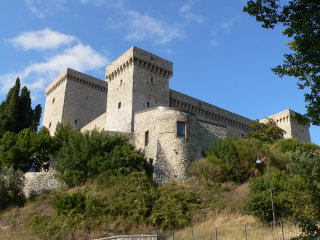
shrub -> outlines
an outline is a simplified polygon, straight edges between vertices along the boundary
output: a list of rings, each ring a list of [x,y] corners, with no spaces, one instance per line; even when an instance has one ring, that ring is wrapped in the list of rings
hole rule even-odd
[[[274,203],[274,208],[277,219],[275,220],[289,220],[298,221],[301,219],[310,219],[315,222],[319,217],[319,200],[315,201],[318,197],[316,185],[308,184],[299,176],[290,177],[290,176],[276,169],[271,169],[272,173],[271,176],[273,189]],[[269,184],[269,177],[267,173],[265,175],[250,181],[249,186],[249,199],[245,205],[245,209],[247,213],[256,217],[263,222],[272,221],[272,213]]]
[[[61,179],[70,186],[83,184],[88,178],[93,178],[104,172],[108,172],[109,175],[118,174],[128,174],[134,171],[148,171],[149,166],[141,152],[134,150],[134,148],[127,143],[127,139],[121,136],[114,136],[104,132],[95,131],[83,133],[75,131],[71,132],[70,135],[60,142],[62,146],[58,153],[56,166]]]
[[[22,191],[24,182],[23,174],[20,170],[14,171],[13,167],[7,168],[6,167],[0,171],[0,210],[5,208],[11,205],[16,205],[20,206],[23,204],[24,200],[24,196]]]
[[[260,140],[254,139],[230,138],[217,140],[219,141],[213,144],[206,152],[206,157],[216,168],[211,170],[216,171],[213,175],[216,176],[221,176],[219,180],[231,180],[239,182],[242,182],[247,179],[254,174],[256,165],[256,158],[257,150],[261,144]]]
[[[83,214],[85,212],[86,206],[86,198],[83,194],[79,192],[76,192],[72,194],[61,193],[56,195],[53,202],[53,205],[55,209],[58,214],[69,215]]]
[[[114,216],[119,216],[128,219],[133,224],[140,223],[144,221],[150,216],[154,203],[157,198],[157,191],[152,181],[148,177],[145,173],[139,172],[134,172],[126,176],[118,175],[120,176],[111,176],[101,175],[97,180],[99,189],[105,189],[103,196],[105,196],[101,200],[105,205],[104,213]]]
[[[174,229],[181,228],[185,226],[190,222],[191,218],[191,210],[194,204],[199,203],[199,201],[193,193],[186,191],[183,187],[172,184],[168,184],[160,189],[159,192],[160,196],[155,203],[152,213],[150,217],[152,223],[157,226],[161,227],[163,229]]]
[[[319,151],[315,152],[301,152],[300,150],[296,150],[291,156],[287,165],[287,167],[291,174],[297,174],[304,178],[307,181],[320,183],[320,153]]]
[[[203,178],[204,180],[220,182],[223,182],[228,180],[228,174],[229,170],[226,165],[226,164],[218,163],[219,159],[215,158],[216,162],[213,158],[215,157],[211,156],[211,161],[205,158],[200,160],[201,161],[196,161],[192,163],[189,169],[189,173],[193,176],[195,176],[198,178]]]
[[[311,152],[320,151],[320,147],[318,145],[311,143],[304,143],[294,138],[290,138],[288,139],[282,139],[275,143],[272,147],[272,149],[278,150],[282,152],[282,153],[286,153],[287,152],[292,153],[298,150],[299,150],[302,152]]]

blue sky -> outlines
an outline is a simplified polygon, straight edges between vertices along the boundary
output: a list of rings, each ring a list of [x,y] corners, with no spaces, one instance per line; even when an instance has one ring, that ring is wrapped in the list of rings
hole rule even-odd
[[[17,76],[31,89],[33,103],[45,106],[44,88],[67,67],[83,72],[101,79],[104,79],[104,70],[107,65],[133,45],[134,45],[174,62],[174,74],[170,81],[170,88],[200,99],[252,119],[260,119],[289,108],[301,113],[305,113],[304,92],[298,89],[295,78],[279,78],[269,69],[282,63],[284,53],[288,52],[288,46],[284,43],[289,40],[282,35],[280,26],[274,30],[262,29],[255,19],[242,12],[246,0],[230,0],[226,1],[210,0],[59,0],[14,0],[16,1],[0,1],[0,51],[1,55],[0,74],[0,102],[4,99],[8,90],[14,83]],[[320,145],[320,127],[310,127],[312,141]]]

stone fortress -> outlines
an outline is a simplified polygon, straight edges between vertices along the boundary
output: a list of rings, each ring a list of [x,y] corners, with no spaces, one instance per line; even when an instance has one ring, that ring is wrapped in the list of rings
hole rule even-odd
[[[136,148],[144,150],[147,158],[153,166],[154,172],[154,180],[158,183],[163,183],[172,180],[182,181],[188,177],[187,169],[191,162],[201,158],[203,153],[214,141],[231,136],[243,137],[249,133],[251,120],[247,118],[191,97],[176,91],[169,89],[169,80],[173,73],[173,63],[136,47],[132,47],[123,54],[106,68],[105,81],[103,81],[71,69],[66,70],[45,89],[46,100],[43,121],[43,126],[47,127],[53,135],[58,122],[65,123],[69,122],[76,129],[82,131],[89,131],[95,128],[107,131],[129,134]],[[295,112],[289,109],[269,117],[276,121],[277,125],[286,131],[285,138],[295,138],[304,142],[310,142],[309,124],[301,125],[295,121]],[[267,118],[260,120],[265,123]]]

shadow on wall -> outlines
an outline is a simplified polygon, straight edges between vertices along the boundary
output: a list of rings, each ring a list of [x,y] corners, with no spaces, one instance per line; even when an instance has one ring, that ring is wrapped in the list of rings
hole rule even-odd
[[[159,140],[158,138],[157,143],[156,160],[154,166],[154,181],[159,184],[162,184],[169,181],[173,179],[172,177],[174,176],[174,171],[166,156],[166,154],[163,149]]]

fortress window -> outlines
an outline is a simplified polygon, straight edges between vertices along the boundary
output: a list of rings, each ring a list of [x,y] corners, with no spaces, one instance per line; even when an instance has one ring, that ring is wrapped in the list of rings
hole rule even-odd
[[[152,76],[150,81],[152,82],[150,83],[153,83],[153,79]]]
[[[76,123],[74,124],[77,124],[77,120],[73,121]]]
[[[121,102],[119,102],[118,105],[118,109],[122,108],[121,107]]]
[[[177,124],[177,137],[180,138],[186,138],[186,123],[184,122],[178,121]]]
[[[146,131],[145,134],[145,145],[146,147],[149,143],[149,131]]]
[[[122,84],[122,78],[120,81],[120,87]]]
[[[147,108],[151,107],[150,106],[150,102],[148,100],[147,102]]]
[[[153,165],[153,159],[151,157],[149,160],[150,165]]]
[[[52,105],[55,101],[55,98],[53,98],[52,103]]]
[[[49,128],[51,128],[51,121],[49,124]]]

